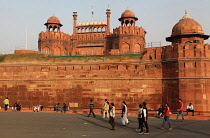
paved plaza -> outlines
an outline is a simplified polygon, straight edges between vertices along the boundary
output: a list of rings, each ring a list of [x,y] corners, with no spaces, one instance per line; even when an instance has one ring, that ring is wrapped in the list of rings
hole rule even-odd
[[[6,112],[0,111],[0,138],[45,138],[56,137],[63,138],[67,137],[76,138],[84,137],[91,138],[131,138],[140,137],[163,138],[187,138],[185,137],[201,138],[210,137],[210,120],[193,120],[187,119],[182,122],[176,122],[171,118],[171,122],[173,129],[172,131],[166,130],[159,130],[162,123],[162,119],[154,118],[149,118],[148,123],[149,123],[150,133],[149,135],[140,135],[134,130],[138,127],[137,117],[129,117],[130,123],[128,126],[121,126],[121,120],[120,116],[116,116],[116,130],[110,130],[111,126],[108,122],[108,119],[101,118],[101,115],[97,115],[96,118],[90,117],[86,117],[86,114],[55,113],[39,112]],[[166,123],[165,128],[169,127]]]

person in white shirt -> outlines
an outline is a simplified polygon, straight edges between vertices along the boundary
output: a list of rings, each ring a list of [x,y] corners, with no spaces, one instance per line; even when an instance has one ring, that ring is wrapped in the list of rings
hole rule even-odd
[[[111,130],[115,130],[115,118],[114,120],[115,116],[115,110],[114,103],[112,103],[110,104],[109,115],[109,122],[111,125],[112,126]]]
[[[188,116],[188,112],[192,112],[192,116],[194,116],[194,108],[192,104],[193,103],[189,103],[189,105],[187,105],[187,114]]]
[[[139,134],[149,134],[148,127],[147,125],[146,128],[147,129],[146,132],[143,132],[143,124],[146,120],[147,116],[146,113],[146,109],[144,109],[142,104],[139,105],[138,115],[139,129],[140,129]]]

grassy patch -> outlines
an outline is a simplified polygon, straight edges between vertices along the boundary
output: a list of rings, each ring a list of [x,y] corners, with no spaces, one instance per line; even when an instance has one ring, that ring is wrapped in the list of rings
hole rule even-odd
[[[57,57],[46,57],[42,54],[32,53],[19,53],[17,54],[12,54],[4,55],[0,56],[0,63],[29,63],[46,62],[50,63],[61,62],[92,62],[105,61],[112,60],[116,61],[127,60],[140,60],[141,58],[141,56],[126,55],[122,55],[110,56],[111,55],[103,56],[71,56],[61,57],[63,56]]]

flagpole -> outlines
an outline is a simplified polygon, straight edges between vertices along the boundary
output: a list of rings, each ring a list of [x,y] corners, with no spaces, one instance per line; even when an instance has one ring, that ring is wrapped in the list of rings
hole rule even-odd
[[[92,7],[92,23],[93,21],[93,17],[94,13],[93,6]]]
[[[26,18],[26,35],[25,46],[25,50],[29,49],[28,48],[28,20]]]

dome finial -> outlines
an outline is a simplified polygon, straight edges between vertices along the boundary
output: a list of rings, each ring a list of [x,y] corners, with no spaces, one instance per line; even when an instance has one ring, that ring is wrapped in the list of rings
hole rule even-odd
[[[185,14],[188,14],[187,10],[185,10]]]
[[[182,18],[181,20],[184,19],[192,19],[188,14],[187,10],[185,10],[185,14]]]

